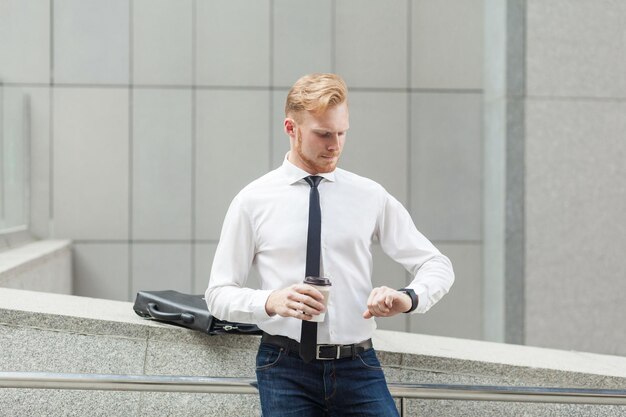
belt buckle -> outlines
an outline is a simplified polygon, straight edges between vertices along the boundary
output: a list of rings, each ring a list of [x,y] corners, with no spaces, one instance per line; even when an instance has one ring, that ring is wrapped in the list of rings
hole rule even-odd
[[[340,359],[341,349],[341,345],[322,344],[324,345],[316,345],[316,359],[319,360],[329,360]],[[336,357],[332,357],[326,358],[328,357],[321,358],[320,355],[320,348],[326,348],[328,347],[332,347],[336,348]]]

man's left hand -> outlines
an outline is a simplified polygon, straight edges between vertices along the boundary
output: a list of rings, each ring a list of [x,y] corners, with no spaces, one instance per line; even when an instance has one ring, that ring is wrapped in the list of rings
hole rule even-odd
[[[411,297],[405,293],[388,287],[382,286],[373,289],[368,299],[367,304],[368,309],[363,314],[363,318],[368,319],[374,317],[390,317],[400,313],[406,312],[411,309],[412,304]]]

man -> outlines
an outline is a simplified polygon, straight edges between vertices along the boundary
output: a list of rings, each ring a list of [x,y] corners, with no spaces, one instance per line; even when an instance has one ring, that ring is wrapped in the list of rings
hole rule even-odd
[[[370,338],[376,326],[373,317],[390,317],[400,313],[425,312],[448,291],[454,279],[451,263],[415,227],[406,209],[377,183],[336,167],[344,145],[349,125],[347,89],[342,79],[335,74],[310,74],[299,79],[288,93],[285,112],[284,129],[290,140],[290,150],[281,166],[246,186],[233,200],[226,216],[214,260],[206,298],[209,310],[218,318],[233,321],[256,323],[264,332],[257,357],[257,376],[263,416],[397,416],[397,410],[388,390]],[[385,253],[405,267],[414,278],[406,289],[372,288],[372,244],[378,240]],[[331,280],[331,296],[325,308],[321,291],[302,282],[309,272]],[[260,277],[260,290],[244,288],[251,267]],[[310,321],[321,313],[326,313],[323,322],[316,324]]]

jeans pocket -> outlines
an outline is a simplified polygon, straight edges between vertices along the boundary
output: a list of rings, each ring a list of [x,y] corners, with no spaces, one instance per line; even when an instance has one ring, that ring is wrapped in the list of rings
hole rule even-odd
[[[370,370],[381,371],[382,368],[373,349],[364,352],[356,355],[358,358],[363,368]]]
[[[256,359],[256,370],[259,371],[271,368],[278,364],[284,355],[284,350],[285,349],[269,345],[261,344],[258,351]]]

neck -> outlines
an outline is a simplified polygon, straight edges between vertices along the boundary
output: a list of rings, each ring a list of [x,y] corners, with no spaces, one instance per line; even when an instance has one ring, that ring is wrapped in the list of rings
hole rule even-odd
[[[318,172],[309,167],[300,159],[298,157],[297,153],[292,149],[289,153],[287,157],[287,160],[293,164],[295,166],[303,170],[312,175],[316,175],[319,173]]]

